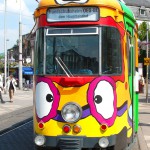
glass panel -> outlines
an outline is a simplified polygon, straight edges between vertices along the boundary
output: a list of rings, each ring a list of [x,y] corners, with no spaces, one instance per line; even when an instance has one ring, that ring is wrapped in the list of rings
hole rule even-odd
[[[89,75],[98,74],[98,63],[99,65],[98,58],[98,52],[99,48],[98,44],[99,42],[98,35],[82,35],[74,36],[69,35],[65,36],[47,36],[46,41],[46,74],[65,74],[64,68],[67,72],[68,72],[66,68],[70,69],[69,70],[73,75],[78,74],[82,74]]]
[[[102,27],[102,73],[105,74],[121,74],[122,70],[122,64],[121,47],[121,42],[120,35],[117,29],[116,28],[106,27]]]
[[[35,59],[34,65],[35,63],[35,74],[43,74],[43,70],[44,60],[44,29],[40,28],[42,29],[39,29],[36,33],[36,44],[35,53],[35,57],[34,61]]]
[[[72,29],[68,28],[69,29],[65,28],[58,29],[50,28],[52,29],[47,29],[47,35],[72,35],[75,34],[73,35],[77,34],[81,34],[79,35],[84,34],[90,34],[88,33],[94,34],[98,34],[97,31],[98,28],[96,27],[90,28],[92,27],[88,28],[70,28]]]
[[[130,49],[131,41],[131,37],[130,39],[129,35],[127,35],[127,46],[126,44],[127,49],[127,53],[128,65],[128,74],[131,75],[131,47]]]
[[[76,28],[78,29],[73,29],[73,33],[96,33],[96,29],[98,28]]]
[[[48,29],[48,35],[51,34],[71,34],[71,29]]]

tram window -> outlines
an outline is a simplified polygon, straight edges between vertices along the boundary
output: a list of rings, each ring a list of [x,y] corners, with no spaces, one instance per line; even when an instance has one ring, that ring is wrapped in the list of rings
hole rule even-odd
[[[66,66],[70,72],[74,75],[82,75],[80,74],[89,75],[98,74],[98,64],[99,64],[98,60],[99,42],[98,43],[99,39],[98,33],[97,35],[70,35],[64,36],[66,35],[56,36],[47,36],[46,39],[46,74],[57,74],[61,75],[65,74],[65,70],[64,72],[65,66]]]
[[[37,38],[35,39],[37,40],[36,43],[36,47],[35,52],[36,50],[35,55],[36,53],[35,59],[36,57],[34,64],[35,62],[35,74],[43,74],[44,60],[44,30],[43,29],[39,29],[36,34]]]
[[[121,46],[121,40],[119,32],[116,28],[108,27],[102,27],[102,74],[121,74],[122,72],[122,63]]]
[[[48,33],[46,34],[66,34],[71,33],[71,29],[51,29],[47,30]]]
[[[98,28],[96,27],[92,27],[88,28],[89,27],[85,28],[70,28],[72,29],[68,28],[54,29],[55,28],[47,29],[47,35],[70,35],[81,34],[79,35],[84,34],[98,34]]]
[[[129,35],[127,35],[127,50],[128,64],[128,72],[130,76],[131,74],[131,37],[130,39]]]
[[[96,29],[98,28],[83,28],[85,29],[80,28],[78,29],[73,29],[73,33],[96,33],[97,32]]]

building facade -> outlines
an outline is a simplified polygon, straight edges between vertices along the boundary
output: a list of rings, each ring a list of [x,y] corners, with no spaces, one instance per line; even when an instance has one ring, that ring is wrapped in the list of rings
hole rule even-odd
[[[133,12],[137,21],[138,22],[142,22],[144,21],[148,23],[150,22],[150,0],[124,0],[125,2],[130,8]],[[148,57],[147,56],[147,54],[150,58],[150,51],[149,49],[147,53],[146,47],[147,45],[147,41],[139,41],[139,73],[142,74],[145,78],[147,75],[147,67],[148,66],[144,65],[144,58]],[[149,68],[149,75],[150,73],[150,66]]]
[[[150,21],[150,0],[125,0],[123,1],[127,4],[126,5],[130,7],[130,8],[133,12],[135,16],[136,20],[141,21]]]

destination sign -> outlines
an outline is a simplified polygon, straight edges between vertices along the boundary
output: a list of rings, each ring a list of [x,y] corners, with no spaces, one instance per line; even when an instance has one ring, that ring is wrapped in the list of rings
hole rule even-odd
[[[47,14],[47,21],[50,22],[63,22],[68,21],[66,22],[75,21],[98,21],[99,17],[99,8],[95,7],[66,7],[62,8],[52,8],[48,9]]]

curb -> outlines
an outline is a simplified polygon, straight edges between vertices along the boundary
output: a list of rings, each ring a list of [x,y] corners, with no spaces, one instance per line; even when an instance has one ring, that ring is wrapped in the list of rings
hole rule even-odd
[[[138,137],[138,141],[140,149],[141,150],[148,150],[147,144],[144,138],[143,131],[142,133],[142,129],[139,125],[138,131],[138,135],[137,133]]]

